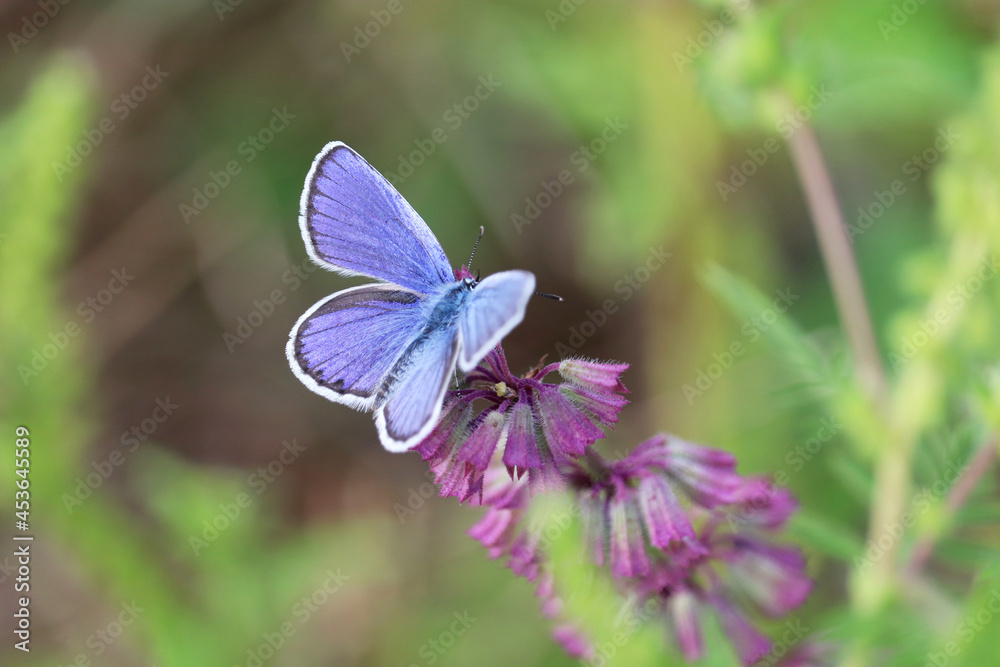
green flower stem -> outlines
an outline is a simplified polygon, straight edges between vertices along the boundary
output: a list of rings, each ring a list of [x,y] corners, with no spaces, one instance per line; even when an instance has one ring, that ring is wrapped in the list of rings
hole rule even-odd
[[[888,425],[888,382],[878,347],[859,272],[835,191],[816,136],[810,125],[804,123],[788,140],[794,165],[805,194],[827,273],[830,279],[839,315],[852,351],[859,384],[871,402],[878,417]],[[875,483],[868,530],[869,540],[877,539],[886,526],[894,525],[905,510],[911,475],[913,439],[889,437],[885,443],[876,462]],[[852,604],[860,611],[869,612],[881,605],[897,583],[898,542],[894,541],[890,547],[872,566],[872,571],[852,582]],[[848,656],[846,664],[865,664],[863,653]]]
[[[857,266],[838,201],[815,134],[809,124],[805,124],[788,139],[796,172],[804,190],[826,269],[831,282],[840,319],[847,333],[861,384],[872,398],[881,405],[884,400],[887,388],[886,376],[878,349]]]

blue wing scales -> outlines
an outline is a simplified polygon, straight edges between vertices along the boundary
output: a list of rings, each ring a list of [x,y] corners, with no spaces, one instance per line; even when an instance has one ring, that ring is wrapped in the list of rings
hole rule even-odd
[[[426,331],[405,351],[387,377],[383,394],[376,399],[375,421],[383,446],[394,452],[405,451],[417,445],[433,428],[440,414],[445,393],[449,385],[461,344],[460,334],[454,322]]]
[[[463,305],[458,318],[462,337],[462,350],[457,363],[463,372],[470,372],[489,350],[493,347],[523,319],[527,304],[535,289],[535,278],[530,272],[515,270],[490,275],[477,284]]]
[[[421,295],[389,285],[373,284],[346,289],[321,300],[302,316],[293,328],[285,351],[293,372],[311,390],[329,399],[363,410],[372,409],[377,394],[390,370],[425,324]]]
[[[427,295],[440,285],[454,281],[454,274],[442,248],[426,224],[391,184],[357,153],[341,142],[331,142],[317,155],[307,177],[300,204],[300,230],[309,255],[318,264],[347,275],[364,275],[396,284]]]

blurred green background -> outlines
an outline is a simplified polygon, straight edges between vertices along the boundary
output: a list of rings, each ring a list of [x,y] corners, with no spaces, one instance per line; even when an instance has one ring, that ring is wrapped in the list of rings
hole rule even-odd
[[[1000,7],[984,0],[929,1],[831,0],[779,3],[571,0],[281,2],[268,0],[6,1],[0,12],[0,403],[5,471],[11,467],[15,425],[28,426],[32,436],[33,633],[30,657],[12,649],[12,549],[0,551],[0,663],[7,665],[286,665],[447,666],[567,665],[527,583],[514,577],[464,533],[482,511],[435,497],[419,455],[391,455],[381,449],[371,419],[307,392],[288,369],[283,350],[290,326],[313,302],[354,282],[310,268],[296,225],[299,196],[311,159],[327,141],[342,139],[388,176],[433,229],[456,267],[466,258],[481,224],[487,231],[476,260],[483,273],[525,267],[565,303],[536,300],[505,345],[515,369],[527,369],[543,355],[575,354],[630,362],[631,403],[604,449],[622,452],[659,429],[738,453],[743,474],[783,473],[804,507],[790,539],[806,547],[818,589],[797,617],[813,630],[842,628],[851,555],[862,550],[871,478],[864,447],[847,446],[837,412],[806,398],[808,382],[770,354],[767,331],[797,323],[838,374],[848,368],[834,304],[785,139],[803,121],[816,127],[847,221],[861,230],[853,242],[884,354],[900,349],[935,282],[952,220],[980,221],[973,196],[954,196],[942,214],[938,171],[955,159],[950,131],[965,139],[962,156],[986,162],[984,195],[995,204],[1000,71],[986,67]],[[996,287],[992,285],[968,331],[964,367],[995,369]],[[791,295],[787,314],[733,315],[716,291],[736,295],[728,275],[738,275],[762,293]],[[952,429],[942,408],[920,423],[929,451],[966,451],[977,434]],[[680,664],[655,627],[640,661],[619,664]],[[776,116],[767,91],[785,90],[799,115]],[[940,568],[955,573],[977,557],[957,546]],[[728,649],[716,646],[706,664],[733,665]],[[995,527],[996,510],[981,509],[977,519]],[[964,184],[963,163],[954,163],[950,178]],[[4,474],[3,498],[12,497],[14,477]],[[903,627],[903,641],[931,641]],[[978,533],[996,547],[996,527]]]

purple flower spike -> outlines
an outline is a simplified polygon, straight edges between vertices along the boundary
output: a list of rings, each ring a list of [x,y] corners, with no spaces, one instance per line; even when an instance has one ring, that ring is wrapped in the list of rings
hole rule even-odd
[[[608,567],[620,590],[645,602],[646,608],[666,615],[684,658],[693,662],[704,657],[703,615],[714,609],[719,624],[744,665],[752,665],[770,652],[772,642],[754,626],[747,614],[779,616],[802,604],[813,588],[800,550],[769,543],[767,534],[782,527],[798,506],[792,495],[764,478],[744,478],[736,473],[736,459],[731,453],[691,443],[663,433],[640,443],[628,456],[609,463],[592,449],[627,403],[620,377],[628,366],[573,359],[534,368],[521,378],[513,375],[499,346],[466,377],[466,387],[452,392],[439,423],[417,449],[430,464],[443,493],[486,505],[486,514],[467,532],[517,575],[534,583],[543,615],[554,622],[553,636],[571,657],[592,660],[595,648],[568,613],[549,568],[542,525],[527,525],[528,506],[537,493],[568,487],[576,500],[594,564]],[[802,649],[789,655],[788,667],[814,667],[821,665],[814,651]],[[557,385],[543,380],[557,370],[564,380]]]
[[[648,551],[652,549],[676,563],[683,564],[708,553],[698,540],[689,518],[672,488],[664,464],[663,438],[658,438],[659,450],[653,447],[654,441],[647,442],[625,459],[609,464],[592,452],[588,452],[586,465],[579,463],[573,465],[569,475],[571,485],[578,491],[580,504],[596,565],[609,564],[615,577],[640,577],[649,574],[651,565]]]
[[[502,459],[511,478],[521,478],[526,472],[534,492],[560,487],[562,480],[561,469],[604,435],[600,426],[610,426],[617,422],[619,412],[628,402],[616,392],[626,391],[619,378],[628,366],[624,364],[606,364],[572,359],[530,370],[524,377],[515,377],[510,370],[500,347],[491,351],[466,378],[469,388],[455,391],[437,427],[417,448],[430,463],[444,494],[466,500],[482,491],[482,478],[495,453],[502,450]],[[545,377],[559,369],[566,381],[559,384],[543,382]],[[474,417],[473,402],[488,404]]]
[[[590,450],[567,471],[570,487],[576,490],[595,564],[608,564],[623,591],[657,604],[668,616],[684,658],[694,661],[703,656],[702,613],[714,607],[720,624],[745,665],[751,665],[769,651],[772,642],[750,622],[750,611],[777,617],[804,603],[813,585],[806,573],[805,559],[799,550],[769,543],[767,532],[781,526],[797,506],[788,490],[776,488],[765,478],[744,478],[735,473],[736,459],[727,452],[697,445],[666,435],[659,435],[640,444],[626,458],[609,463]],[[693,499],[695,506],[685,511],[681,498]],[[744,514],[745,526],[733,521],[738,514]]]

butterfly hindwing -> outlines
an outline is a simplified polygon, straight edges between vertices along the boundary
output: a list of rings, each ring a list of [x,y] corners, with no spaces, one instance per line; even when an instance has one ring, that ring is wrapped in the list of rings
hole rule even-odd
[[[300,204],[300,227],[307,250],[314,262],[348,275],[360,274],[387,281],[426,295],[441,285],[454,280],[453,272],[442,248],[424,221],[386,179],[358,154],[341,142],[331,142],[317,156],[307,177]]]
[[[293,372],[313,391],[330,399],[358,409],[371,409],[378,391],[395,363],[425,324],[421,295],[389,285],[373,284],[346,289],[320,301],[303,315],[292,330],[286,351]]]
[[[461,344],[460,334],[455,322],[429,330],[420,336],[404,353],[386,379],[386,387],[375,412],[375,421],[383,445],[390,451],[404,451],[418,444],[432,429],[439,417],[445,393],[451,380]]]
[[[493,274],[479,282],[465,301],[459,314],[459,322],[462,338],[462,349],[457,363],[463,372],[470,372],[487,352],[492,348],[523,319],[527,303],[535,290],[535,277],[529,272],[516,270]]]

